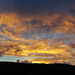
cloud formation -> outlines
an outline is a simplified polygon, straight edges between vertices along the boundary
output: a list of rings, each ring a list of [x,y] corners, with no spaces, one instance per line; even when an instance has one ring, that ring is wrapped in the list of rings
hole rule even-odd
[[[33,0],[21,0],[23,1],[19,0],[12,0],[14,1],[10,0],[5,1],[7,0],[0,0],[0,5],[1,9],[0,7],[1,11],[2,12],[6,12],[4,11],[9,12],[14,12],[15,11],[19,13],[33,13],[31,14],[35,13],[33,14],[38,13],[46,13],[44,14],[49,13],[53,13],[64,12],[68,11],[71,12],[69,10],[73,11],[74,8],[75,10],[75,4],[74,3],[75,1],[73,0],[62,0],[64,1],[60,0],[56,0],[58,1],[54,0],[53,1],[51,0],[42,0],[44,1],[40,0],[35,0],[37,1]]]
[[[47,63],[62,62],[66,61],[67,63],[73,57],[75,56],[75,54],[74,56],[75,51],[72,50],[75,49],[75,37],[74,39],[75,33],[75,17],[74,13],[75,7],[74,3],[75,1],[73,0],[62,0],[64,1],[56,0],[58,1],[54,0],[43,0],[43,3],[42,0],[21,0],[23,1],[19,0],[0,0],[0,56],[7,55],[20,56],[31,57],[32,62],[42,62]],[[64,36],[59,36],[62,35]]]

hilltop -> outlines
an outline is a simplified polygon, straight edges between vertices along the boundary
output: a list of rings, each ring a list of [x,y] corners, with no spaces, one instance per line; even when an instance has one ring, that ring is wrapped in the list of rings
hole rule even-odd
[[[49,74],[50,75],[51,73],[55,74],[54,73],[58,74],[57,73],[62,75],[65,74],[63,75],[70,74],[72,75],[75,71],[75,66],[70,65],[66,64],[35,64],[37,63],[33,64],[27,64],[21,63],[7,62],[0,62],[0,67],[1,71],[0,69],[0,74],[8,75],[12,74],[11,75],[21,74],[25,73],[23,74],[30,75],[38,75],[42,73],[44,73],[48,75]]]

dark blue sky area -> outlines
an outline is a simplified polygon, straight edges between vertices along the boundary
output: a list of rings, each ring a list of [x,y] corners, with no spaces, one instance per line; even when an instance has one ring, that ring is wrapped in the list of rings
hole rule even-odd
[[[67,13],[65,12],[74,13],[75,11],[75,0],[0,0],[0,12],[6,12],[4,11],[10,12],[14,12],[15,11],[22,14],[22,13],[26,14],[24,13],[33,13],[31,14],[36,13],[42,13],[46,14],[53,13],[51,14],[58,12],[64,13],[62,12]]]

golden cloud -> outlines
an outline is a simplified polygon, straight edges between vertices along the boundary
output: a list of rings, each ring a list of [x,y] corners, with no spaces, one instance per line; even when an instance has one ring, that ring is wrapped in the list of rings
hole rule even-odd
[[[74,39],[70,38],[59,38],[57,39],[55,35],[60,33],[60,34],[64,33],[68,34],[66,36],[70,35],[74,36],[75,28],[75,24],[74,26],[75,22],[74,24],[75,17],[69,14],[63,17],[62,18],[62,14],[43,15],[42,14],[32,15],[25,15],[22,17],[18,15],[18,14],[14,12],[15,13],[1,13],[0,16],[0,35],[3,36],[4,39],[1,38],[0,45],[0,54],[1,56],[4,55],[22,56],[29,57],[27,56],[35,57],[40,56],[36,59],[32,59],[32,62],[39,62],[37,63],[41,62],[48,63],[57,61],[64,62],[64,60],[67,61],[72,59],[70,58],[74,56],[73,55],[74,51],[71,50],[73,46],[74,49],[74,43],[72,46],[67,44],[64,44],[63,41],[66,40],[74,41]],[[47,34],[51,36],[51,34],[54,34],[55,38],[49,39],[47,38],[40,40],[39,35],[41,35],[42,34]],[[31,37],[33,36],[37,38],[38,39],[32,39]],[[30,39],[26,38],[26,36],[30,36]],[[8,40],[5,38],[8,38],[12,40]],[[52,58],[48,58],[49,57],[54,57]],[[39,58],[41,57],[42,57],[40,60]],[[45,57],[47,57],[47,58],[46,60]],[[42,59],[43,57],[45,58],[43,59]],[[35,35],[37,36],[34,36]]]

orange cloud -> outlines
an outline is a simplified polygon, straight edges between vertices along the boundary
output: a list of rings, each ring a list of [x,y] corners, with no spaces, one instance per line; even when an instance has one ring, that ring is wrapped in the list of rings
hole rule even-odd
[[[33,63],[37,62],[46,63],[46,64],[55,62],[56,61],[61,61],[61,59],[63,63],[65,59],[65,61],[70,60],[71,60],[72,55],[73,56],[72,52],[73,53],[70,49],[71,48],[67,48],[69,47],[63,44],[62,46],[62,44],[58,42],[58,43],[51,46],[49,46],[45,45],[45,43],[40,45],[34,44],[36,45],[31,45],[20,42],[6,41],[8,42],[3,41],[5,42],[2,42],[2,44],[0,44],[1,45],[0,48],[0,54],[1,56],[4,55],[20,56],[31,57],[32,59],[31,59]],[[34,60],[32,57],[36,58]],[[36,60],[37,57],[38,60]]]
[[[4,32],[2,32],[2,35],[8,36],[7,35],[10,37],[14,36],[13,37],[12,39],[15,38],[16,40],[15,36],[19,36],[18,37],[22,35],[23,33],[23,35],[27,35],[27,32],[30,32],[36,34],[34,33],[38,33],[39,30],[41,34],[42,33],[47,33],[47,31],[50,31],[48,33],[52,33],[50,32],[54,33],[58,33],[56,34],[61,33],[68,33],[66,34],[74,33],[75,32],[74,27],[75,29],[74,24],[74,20],[75,20],[74,16],[73,16],[69,14],[66,16],[65,15],[63,19],[62,14],[58,14],[48,15],[40,15],[42,14],[38,15],[34,15],[30,16],[32,15],[28,16],[29,15],[25,16],[24,14],[24,17],[19,16],[18,14],[14,12],[15,13],[2,13],[0,19],[0,26]]]
[[[4,41],[0,41],[0,54],[1,56],[4,55],[22,56],[24,56],[29,57],[27,56],[35,57],[39,56],[40,57],[44,57],[44,59],[38,59],[38,58],[34,60],[33,58],[32,61],[33,62],[38,62],[39,64],[39,62],[43,63],[41,62],[48,63],[52,63],[56,61],[64,62],[65,59],[65,61],[68,60],[72,60],[69,58],[73,57],[73,55],[74,51],[71,51],[72,47],[74,48],[74,46],[68,45],[63,43],[64,40],[67,40],[74,41],[74,39],[66,38],[59,38],[57,39],[55,35],[59,33],[64,33],[69,34],[65,36],[72,35],[74,35],[75,29],[74,23],[75,17],[69,14],[63,17],[62,18],[62,14],[43,15],[42,14],[32,15],[25,15],[22,17],[18,15],[18,14],[14,12],[15,13],[1,13],[0,16],[0,35],[3,36],[4,36]],[[49,39],[47,38],[40,40],[39,35],[41,35],[42,34],[54,34],[54,35],[56,39]],[[37,35],[34,37],[38,37],[38,39],[31,39],[33,38],[30,39],[24,37],[29,35],[32,36],[35,34]],[[45,59],[46,56],[47,58],[51,56],[51,54],[53,58],[49,59]],[[12,41],[8,40],[5,38],[8,38],[12,40],[14,41]]]

